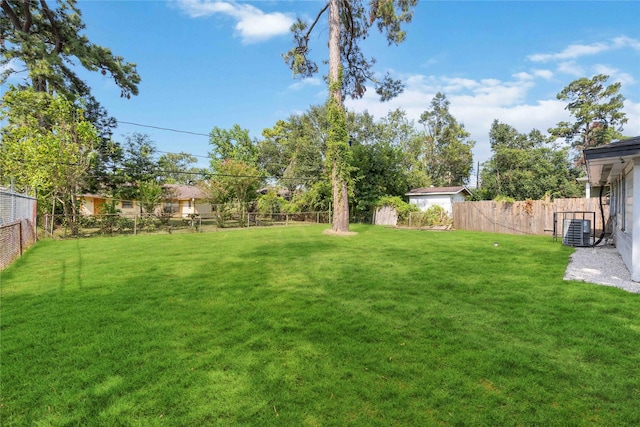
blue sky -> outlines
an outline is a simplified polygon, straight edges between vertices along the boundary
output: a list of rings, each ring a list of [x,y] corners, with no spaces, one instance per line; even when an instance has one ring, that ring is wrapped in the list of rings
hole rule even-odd
[[[406,26],[407,40],[399,46],[388,46],[381,37],[371,37],[363,46],[364,55],[377,58],[376,70],[405,80],[405,92],[390,102],[380,103],[371,89],[359,100],[346,102],[349,109],[368,112],[379,118],[396,108],[403,108],[411,119],[417,119],[439,90],[451,101],[450,110],[475,139],[474,162],[484,162],[491,156],[487,133],[494,118],[525,132],[535,128],[544,130],[569,117],[563,102],[556,100],[556,94],[573,80],[601,73],[610,75],[610,83],[621,81],[627,117],[624,133],[629,136],[640,135],[640,2],[539,1],[535,2],[420,1],[412,23]],[[99,101],[120,121],[206,134],[215,126],[226,129],[236,124],[250,130],[250,137],[260,137],[263,129],[326,100],[327,93],[322,77],[295,81],[280,56],[291,47],[290,25],[296,16],[311,20],[322,7],[325,1],[217,1],[195,0],[154,1],[79,1],[89,39],[136,63],[142,79],[139,96],[121,100],[119,89],[107,78],[95,73],[83,73]],[[120,123],[114,137],[133,132],[147,133],[162,152],[189,152],[205,157],[210,148],[206,137]],[[328,28],[324,18],[312,38],[312,54],[319,64],[327,56],[326,43]],[[19,73],[11,81],[19,81]]]

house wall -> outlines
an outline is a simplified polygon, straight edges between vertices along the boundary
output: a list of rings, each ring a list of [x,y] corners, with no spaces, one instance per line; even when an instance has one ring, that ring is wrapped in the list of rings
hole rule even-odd
[[[177,202],[172,202],[177,205],[177,212],[174,212],[173,216],[185,218],[193,214],[204,214],[211,213],[211,208],[210,204],[206,203],[200,203],[197,201],[181,200]]]
[[[620,177],[612,184],[611,215],[611,219],[613,222],[613,236],[617,250],[621,255],[626,265],[629,267],[631,262],[632,248],[632,243],[631,234],[627,232],[624,224],[625,220],[625,205],[626,175]]]
[[[208,203],[200,203],[196,202],[195,206],[196,208],[196,212],[199,214],[208,214],[212,212],[211,205]]]
[[[633,281],[640,281],[640,158],[636,158],[611,185],[611,219],[613,223],[613,234],[616,247],[631,274]]]
[[[94,215],[95,211],[94,202],[94,198],[92,197],[84,197],[81,204],[80,211],[82,215]]]
[[[188,217],[188,216],[196,213],[195,206],[195,204],[190,200],[181,200],[179,203],[179,212],[181,217]]]
[[[632,236],[633,244],[631,265],[629,268],[631,272],[632,280],[636,281],[640,281],[640,157],[634,159],[633,182],[633,193],[631,203],[632,203],[633,221],[633,238]]]
[[[103,209],[106,199],[101,197],[95,197],[92,195],[86,195],[81,198],[81,202],[80,211],[82,215],[96,215],[104,213]]]
[[[446,210],[449,215],[452,215],[452,204],[455,202],[465,202],[465,197],[461,194],[452,195],[449,194],[445,195],[425,195],[409,196],[409,203],[417,206],[421,211],[425,211],[435,205],[440,206]]]
[[[125,205],[125,201],[120,200],[117,205],[117,208],[121,210],[121,214],[127,216],[132,216],[139,215],[141,211],[141,207],[137,201],[131,201],[130,209],[129,207],[125,208],[124,205]]]

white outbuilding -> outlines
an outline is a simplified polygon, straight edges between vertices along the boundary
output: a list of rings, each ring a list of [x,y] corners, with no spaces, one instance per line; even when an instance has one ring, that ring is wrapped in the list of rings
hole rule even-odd
[[[445,209],[451,217],[453,209],[453,203],[465,201],[467,197],[471,196],[471,193],[466,186],[455,186],[453,187],[437,187],[419,188],[413,189],[406,194],[409,199],[409,203],[417,206],[421,211],[425,211],[435,205],[439,206]]]

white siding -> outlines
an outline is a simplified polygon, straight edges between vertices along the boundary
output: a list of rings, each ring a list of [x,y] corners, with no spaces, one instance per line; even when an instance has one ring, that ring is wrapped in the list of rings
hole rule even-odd
[[[634,158],[634,166],[632,174],[633,178],[631,188],[633,194],[626,200],[632,205],[630,214],[633,218],[632,223],[632,249],[631,264],[627,264],[631,273],[632,280],[636,281],[640,281],[640,158]]]
[[[613,233],[616,247],[631,274],[632,280],[640,282],[640,166],[640,158],[636,158],[632,168],[628,168],[612,185],[611,214],[613,221]]]
[[[425,211],[432,206],[436,205],[440,206],[445,209],[450,216],[452,213],[452,195],[446,194],[448,195],[433,195],[411,196],[409,198],[409,203],[417,206],[421,211]],[[462,197],[462,201],[464,201],[464,196],[460,195]]]

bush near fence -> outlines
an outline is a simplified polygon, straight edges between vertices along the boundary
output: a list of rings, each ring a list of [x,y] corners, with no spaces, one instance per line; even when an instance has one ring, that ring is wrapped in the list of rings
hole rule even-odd
[[[452,224],[452,219],[444,208],[438,205],[433,205],[425,211],[415,212],[410,212],[407,220],[403,222],[403,225],[407,225],[410,227],[450,227]]]
[[[573,198],[569,199],[541,200],[530,200],[511,202],[481,201],[453,203],[453,225],[455,229],[508,234],[553,235],[554,227],[554,212],[574,212],[578,211],[595,212],[596,223],[595,227],[596,235],[600,234],[603,229],[602,217],[598,198]],[[609,213],[609,205],[604,205],[605,228]]]

